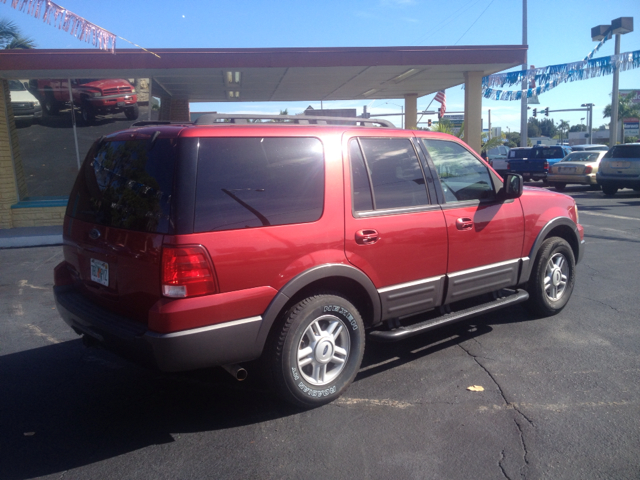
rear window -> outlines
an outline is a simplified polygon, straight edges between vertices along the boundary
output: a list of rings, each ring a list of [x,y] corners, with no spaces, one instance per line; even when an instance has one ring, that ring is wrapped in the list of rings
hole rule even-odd
[[[94,145],[88,155],[78,176],[70,197],[67,212],[70,217],[111,227],[156,233],[170,233],[170,208],[175,160],[175,148],[176,144],[174,139],[157,139],[154,143],[149,140],[137,140],[109,142]]]
[[[508,154],[508,158],[513,159],[517,159],[528,158],[530,154],[531,149],[525,149],[519,150],[511,149]]]
[[[534,148],[531,150],[529,158],[554,159],[558,158],[562,158],[566,155],[563,149],[559,147],[550,147],[548,148]]]
[[[322,143],[316,138],[299,137],[277,138],[244,138],[200,138],[196,192],[195,231],[202,232],[312,222],[321,218],[324,202],[324,160]]]
[[[604,158],[631,158],[640,159],[640,145],[620,145],[612,147],[605,155]]]
[[[565,157],[562,161],[563,162],[579,161],[580,162],[590,162],[595,161],[599,158],[600,153],[596,151],[582,151],[578,152],[574,152]]]

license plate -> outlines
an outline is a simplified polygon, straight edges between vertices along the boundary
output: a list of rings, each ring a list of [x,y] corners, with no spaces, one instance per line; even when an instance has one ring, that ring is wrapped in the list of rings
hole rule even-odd
[[[630,164],[630,162],[626,161],[615,161],[611,162],[611,167],[614,168],[629,168]]]
[[[125,102],[117,102],[117,106],[120,107],[124,106],[125,104]]]
[[[575,167],[564,167],[560,169],[562,173],[575,173]]]
[[[100,261],[95,259],[91,259],[91,280],[102,285],[107,286],[109,285],[109,266],[107,262]]]

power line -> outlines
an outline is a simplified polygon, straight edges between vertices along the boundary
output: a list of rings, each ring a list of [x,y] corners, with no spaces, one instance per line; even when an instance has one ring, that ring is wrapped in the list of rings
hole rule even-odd
[[[471,25],[462,35],[453,45],[456,45],[477,22],[487,10],[495,0],[491,0],[491,1],[483,11]]]

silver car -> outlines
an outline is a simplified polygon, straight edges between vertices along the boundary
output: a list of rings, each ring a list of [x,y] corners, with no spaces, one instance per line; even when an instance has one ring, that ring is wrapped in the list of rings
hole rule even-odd
[[[614,195],[619,188],[631,188],[636,191],[640,191],[640,143],[632,143],[613,146],[605,155],[602,160],[597,175],[597,181],[602,187],[603,193],[608,196]]]
[[[549,185],[560,191],[564,190],[567,184],[576,184],[589,185],[595,190],[600,188],[597,182],[596,177],[600,162],[607,152],[594,150],[586,150],[571,153],[555,164],[551,168],[547,178]]]

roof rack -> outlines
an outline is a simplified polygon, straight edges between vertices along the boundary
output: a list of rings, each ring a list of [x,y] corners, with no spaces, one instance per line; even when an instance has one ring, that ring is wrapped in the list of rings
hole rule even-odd
[[[197,125],[208,125],[229,123],[238,124],[271,123],[278,123],[308,125],[349,125],[371,127],[397,128],[389,121],[380,119],[353,117],[320,116],[300,115],[275,115],[253,114],[206,114],[199,117],[194,123]]]

